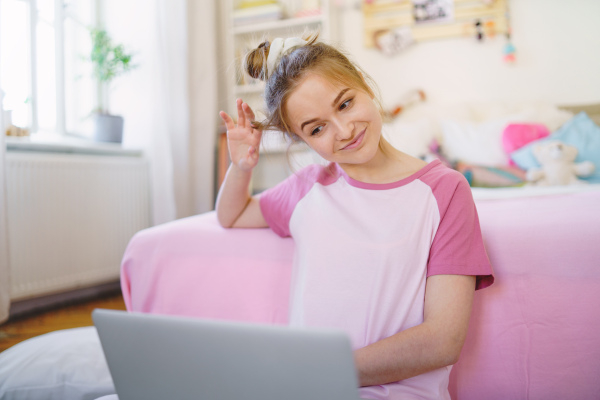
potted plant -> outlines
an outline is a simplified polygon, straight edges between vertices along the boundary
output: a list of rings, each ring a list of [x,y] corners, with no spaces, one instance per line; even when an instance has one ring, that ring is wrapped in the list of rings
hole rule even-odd
[[[94,75],[98,81],[99,85],[98,90],[98,100],[99,110],[93,115],[94,121],[94,137],[96,141],[121,143],[122,139],[123,125],[123,120],[122,116],[114,115],[109,114],[108,103],[110,84],[112,80],[135,67],[131,62],[132,58],[132,54],[126,52],[122,44],[114,44],[105,30],[101,29],[93,29],[90,31],[92,42],[92,47],[90,59],[94,67]]]

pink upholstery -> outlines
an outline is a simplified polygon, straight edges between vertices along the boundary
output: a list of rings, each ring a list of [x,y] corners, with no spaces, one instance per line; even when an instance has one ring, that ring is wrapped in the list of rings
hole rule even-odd
[[[453,399],[585,399],[600,398],[600,266],[600,191],[530,198],[478,201],[477,205],[486,247],[495,270],[496,282],[492,287],[477,292],[468,336],[460,360],[452,370],[450,388]],[[125,254],[122,267],[122,287],[128,309],[134,311],[282,324],[286,322],[293,243],[291,239],[281,239],[268,229],[226,230],[218,225],[213,212],[140,231],[132,240]]]
[[[496,280],[492,287],[476,293],[469,333],[460,358],[451,375],[451,393],[455,399],[600,399],[600,293],[600,191],[530,198],[478,201],[477,206],[487,251],[494,268]]]
[[[282,239],[268,229],[226,230],[220,227],[213,212],[176,221],[141,231],[132,239],[125,253],[122,264],[121,283],[127,309],[131,311],[222,319],[283,324],[287,321],[288,298],[292,256],[294,247],[292,239]]]

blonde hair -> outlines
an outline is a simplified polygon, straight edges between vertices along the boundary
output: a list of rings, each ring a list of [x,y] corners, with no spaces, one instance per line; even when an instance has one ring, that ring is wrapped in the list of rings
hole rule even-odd
[[[265,130],[278,130],[284,132],[294,141],[300,141],[299,137],[291,130],[285,106],[288,99],[292,93],[308,74],[316,74],[335,84],[348,86],[365,92],[372,97],[381,110],[377,87],[373,80],[348,58],[344,53],[332,46],[322,42],[317,41],[318,34],[305,36],[306,44],[295,48],[287,54],[283,54],[278,65],[271,71],[267,71],[267,59],[269,54],[270,42],[266,41],[247,54],[245,60],[245,68],[249,75],[266,82],[264,95],[266,107],[266,120],[254,123],[257,128]]]

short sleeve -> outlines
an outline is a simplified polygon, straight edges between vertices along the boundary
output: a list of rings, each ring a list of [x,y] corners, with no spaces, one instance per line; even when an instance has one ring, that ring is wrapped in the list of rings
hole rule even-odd
[[[259,203],[262,214],[270,228],[277,234],[282,237],[287,237],[291,236],[289,227],[289,223],[293,212],[297,204],[310,190],[315,183],[319,180],[323,167],[316,165],[311,165],[293,174],[277,185],[261,193],[259,199]]]
[[[443,175],[432,188],[437,201],[440,214],[440,222],[431,246],[429,259],[427,276],[446,274],[461,275],[473,275],[477,277],[476,289],[481,289],[489,286],[494,282],[493,270],[485,249],[477,212],[470,187],[464,177],[455,171]]]

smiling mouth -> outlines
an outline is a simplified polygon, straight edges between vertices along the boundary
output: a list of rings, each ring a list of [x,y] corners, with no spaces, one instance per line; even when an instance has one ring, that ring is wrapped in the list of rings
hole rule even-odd
[[[354,139],[354,140],[347,145],[340,149],[341,150],[349,150],[358,147],[362,142],[366,129],[365,129],[359,133]]]

